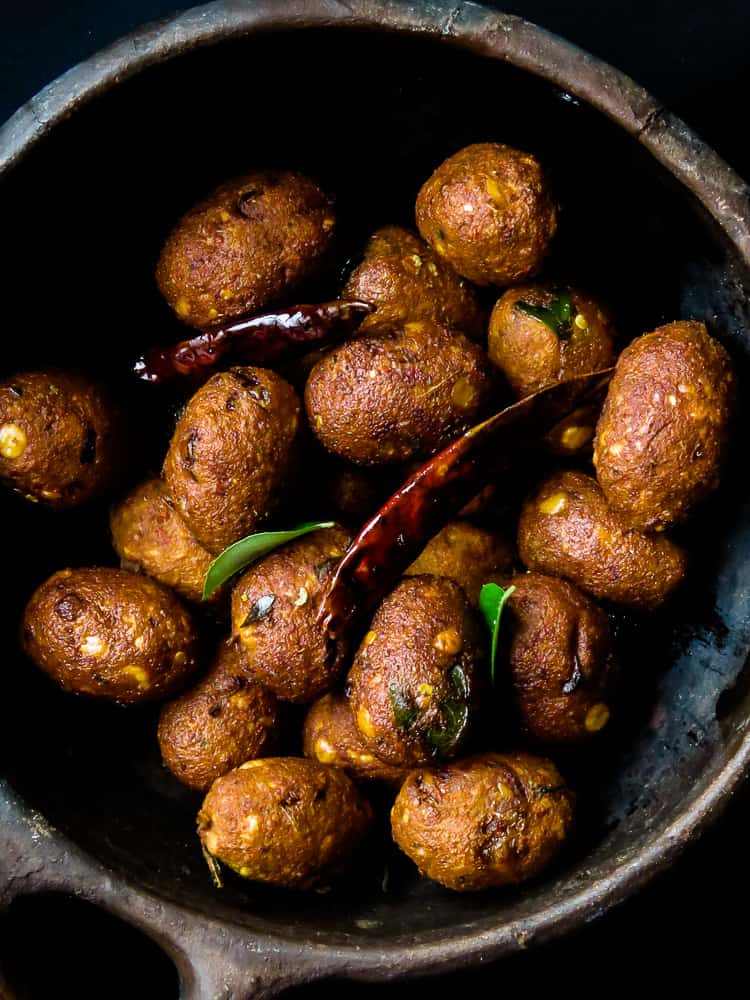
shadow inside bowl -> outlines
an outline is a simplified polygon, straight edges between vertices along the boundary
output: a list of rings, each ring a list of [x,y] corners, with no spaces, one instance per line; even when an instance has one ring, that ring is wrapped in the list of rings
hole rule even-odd
[[[37,147],[0,185],[6,251],[3,279],[4,370],[58,364],[94,371],[123,390],[145,454],[133,480],[159,465],[173,418],[150,388],[129,382],[123,373],[145,345],[172,338],[177,328],[155,290],[153,270],[160,243],[182,210],[224,178],[258,166],[292,166],[311,173],[336,193],[345,230],[340,259],[355,252],[371,228],[391,221],[413,226],[413,203],[420,184],[443,158],[471,141],[501,141],[535,152],[547,166],[562,207],[560,233],[547,271],[573,275],[608,300],[625,339],[677,317],[704,319],[733,353],[744,383],[749,359],[746,281],[707,215],[636,142],[610,122],[553,87],[506,65],[423,39],[375,33],[309,31],[231,41],[148,70],[85,107]],[[428,941],[452,931],[482,930],[556,902],[627,861],[682,812],[686,799],[723,766],[748,721],[745,688],[716,723],[716,702],[740,673],[750,648],[750,485],[737,447],[722,490],[685,535],[693,555],[690,581],[670,609],[618,628],[630,711],[602,749],[565,762],[580,797],[582,823],[577,845],[552,873],[522,890],[460,897],[418,878],[411,864],[392,850],[344,887],[325,895],[291,895],[229,879],[222,894],[212,888],[193,832],[199,797],[178,786],[160,764],[155,737],[156,709],[123,710],[63,696],[21,658],[16,641],[20,613],[33,587],[62,566],[113,562],[104,509],[56,517],[4,493],[0,501],[6,532],[1,619],[9,634],[0,722],[6,774],[21,796],[88,852],[164,896],[251,926],[328,943],[354,939]],[[324,297],[336,290],[333,274],[316,291]]]

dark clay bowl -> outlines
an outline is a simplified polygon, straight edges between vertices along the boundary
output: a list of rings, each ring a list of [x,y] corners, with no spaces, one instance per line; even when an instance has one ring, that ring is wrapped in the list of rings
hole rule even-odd
[[[564,211],[554,259],[602,290],[628,337],[677,317],[704,319],[734,354],[742,385],[750,352],[748,188],[684,126],[624,76],[533,25],[476,6],[439,0],[423,5],[370,0],[242,3],[234,1],[195,9],[115,45],[53,83],[0,130],[0,216],[3,220],[2,324],[4,368],[58,364],[90,368],[116,382],[138,348],[173,328],[151,278],[155,257],[168,226],[191,201],[221,179],[254,165],[292,165],[316,174],[338,193],[341,217],[356,220],[353,243],[376,223],[411,220],[415,192],[437,163],[467,142],[495,139],[532,150],[548,165]],[[391,855],[386,890],[380,861],[327,895],[280,893],[231,880],[222,892],[212,889],[193,833],[197,798],[177,786],[160,765],[154,737],[155,710],[118,710],[61,695],[23,660],[12,641],[5,648],[0,726],[5,780],[0,785],[0,904],[29,891],[74,893],[144,928],[177,963],[185,998],[269,995],[289,984],[332,974],[375,980],[460,966],[523,949],[590,920],[630,894],[666,865],[718,812],[742,778],[750,757],[750,695],[745,664],[750,646],[750,484],[739,453],[730,463],[722,490],[686,534],[693,556],[690,582],[670,610],[619,628],[626,678],[625,719],[591,761],[561,760],[580,792],[581,820],[577,844],[552,872],[515,892],[457,896],[418,878],[410,864]],[[11,638],[31,588],[56,568],[114,559],[106,544],[106,510],[55,517],[3,494],[2,624]],[[144,386],[128,389],[132,420],[152,457],[163,448],[167,427]]]

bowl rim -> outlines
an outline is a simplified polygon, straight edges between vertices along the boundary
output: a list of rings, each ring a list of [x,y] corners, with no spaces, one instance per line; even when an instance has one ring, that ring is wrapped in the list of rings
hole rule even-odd
[[[422,7],[400,0],[261,0],[255,3],[219,0],[141,28],[72,68],[30,99],[0,129],[0,181],[54,128],[96,97],[145,69],[201,47],[265,31],[315,28],[384,30],[428,37],[518,66],[602,112],[643,145],[704,206],[729,241],[737,257],[750,270],[750,188],[696,134],[630,78],[567,41],[527,21],[476,4],[436,0]],[[326,965],[317,972],[381,979],[464,966],[485,958],[495,958],[559,935],[593,919],[633,894],[673,861],[719,814],[750,769],[750,727],[746,728],[722,765],[686,797],[683,812],[633,857],[621,859],[607,875],[523,917],[481,931],[446,931],[443,940],[416,944],[359,938],[351,944],[324,945],[318,940],[292,945],[302,971],[293,981],[313,977],[315,961]],[[0,842],[19,850],[21,841],[38,843],[40,829],[46,838],[74,859],[73,878],[103,871],[103,867],[25,806],[8,785],[0,779]],[[183,919],[192,908],[169,901],[127,879],[108,873],[108,884],[119,883],[162,911]],[[231,932],[254,942],[259,951],[270,949],[282,955],[285,937],[232,923]],[[160,929],[123,900],[118,904],[105,896],[99,902],[164,938]],[[175,954],[179,968],[198,979],[182,948],[167,933],[162,943]],[[0,885],[0,904],[13,894]]]

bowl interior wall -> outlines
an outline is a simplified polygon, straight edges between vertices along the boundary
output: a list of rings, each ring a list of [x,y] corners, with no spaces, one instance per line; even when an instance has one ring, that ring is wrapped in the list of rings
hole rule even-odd
[[[743,379],[749,350],[745,296],[748,282],[705,213],[638,144],[607,120],[556,89],[515,69],[432,41],[373,33],[311,31],[250,38],[181,57],[144,73],[98,99],[52,133],[0,185],[0,206],[5,244],[1,289],[5,371],[50,364],[86,368],[121,386],[144,449],[133,478],[158,467],[172,419],[150,389],[123,380],[124,365],[147,343],[180,335],[154,287],[153,268],[160,245],[179,213],[223,178],[258,166],[291,166],[310,172],[336,193],[348,247],[354,252],[370,229],[387,221],[413,225],[413,199],[422,181],[444,157],[471,141],[503,141],[535,152],[547,166],[562,205],[561,229],[549,270],[579,278],[608,300],[626,338],[680,316],[704,319],[732,350]],[[291,937],[421,940],[490,926],[552,903],[641,850],[655,832],[680,814],[687,798],[723,764],[746,722],[748,692],[740,674],[750,647],[747,490],[740,454],[731,462],[723,489],[684,535],[694,554],[689,585],[670,611],[618,625],[626,683],[624,720],[592,756],[558,758],[580,791],[581,823],[576,846],[555,871],[522,891],[461,897],[424,882],[392,850],[343,888],[325,895],[295,896],[229,881],[221,895],[212,889],[193,832],[199,797],[181,789],[161,767],[154,735],[156,709],[120,710],[62,696],[24,661],[17,647],[18,619],[33,586],[62,566],[115,562],[107,541],[106,509],[55,516],[3,493],[0,504],[6,529],[0,612],[7,636],[0,718],[6,774],[23,797],[88,852],[166,896],[244,923],[260,922]]]

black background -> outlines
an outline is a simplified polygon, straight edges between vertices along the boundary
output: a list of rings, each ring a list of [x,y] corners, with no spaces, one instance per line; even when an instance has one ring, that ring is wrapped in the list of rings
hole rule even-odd
[[[481,996],[539,994],[542,990],[592,996],[630,991],[652,997],[658,991],[734,990],[746,994],[744,963],[747,932],[745,900],[750,892],[750,874],[746,865],[750,788],[738,796],[718,825],[674,867],[633,900],[602,920],[552,946],[476,971],[400,985],[319,984],[294,991],[295,1000],[351,996],[399,998],[445,990]],[[533,20],[564,36],[630,74],[684,118],[744,176],[750,178],[750,0],[716,0],[712,3],[681,0],[529,0],[519,3],[488,4]],[[0,956],[17,996],[37,1000],[58,997],[165,1000],[178,996],[175,973],[149,942],[82,904],[65,900],[21,901],[0,928]],[[159,0],[34,0],[6,2],[0,8],[0,122],[56,75],[138,25],[179,9]]]

